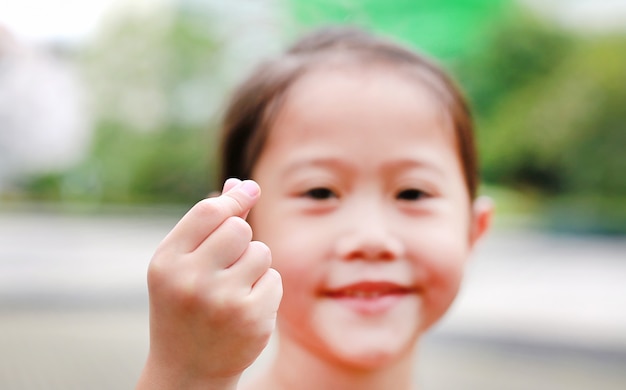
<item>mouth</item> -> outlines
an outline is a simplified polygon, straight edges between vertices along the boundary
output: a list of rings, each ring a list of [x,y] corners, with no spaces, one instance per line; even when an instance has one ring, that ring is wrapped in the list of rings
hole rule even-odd
[[[405,301],[409,297],[416,297],[418,292],[416,288],[402,285],[391,282],[370,281],[366,281],[334,288],[330,288],[323,291],[321,295],[324,299],[337,304],[360,316],[380,316],[388,313],[401,302]]]
[[[416,288],[405,286],[390,282],[385,282],[367,281],[352,284],[336,288],[331,288],[323,291],[322,295],[329,298],[340,299],[356,299],[371,300],[391,296],[401,296],[416,293]]]

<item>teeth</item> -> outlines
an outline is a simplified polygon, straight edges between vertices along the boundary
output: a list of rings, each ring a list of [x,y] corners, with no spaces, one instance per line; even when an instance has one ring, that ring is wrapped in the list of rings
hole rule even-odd
[[[384,288],[380,289],[372,289],[374,290],[366,289],[343,289],[334,291],[330,291],[326,293],[327,296],[337,298],[344,298],[367,299],[374,299],[390,295],[398,295],[411,293],[411,290],[403,288]]]
[[[346,292],[346,296],[357,298],[374,298],[383,295],[383,293],[382,292],[372,291],[371,292],[365,291],[350,291]]]

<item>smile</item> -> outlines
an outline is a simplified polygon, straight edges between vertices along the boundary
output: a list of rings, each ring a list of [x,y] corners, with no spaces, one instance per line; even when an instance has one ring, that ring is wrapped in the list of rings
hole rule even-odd
[[[389,282],[366,281],[326,290],[322,295],[323,298],[336,303],[359,316],[364,316],[368,317],[384,315],[408,297],[417,297],[417,289]]]
[[[415,293],[415,289],[410,287],[403,286],[389,282],[361,282],[334,289],[326,290],[323,295],[330,298],[343,298],[366,299],[374,299],[394,295],[403,295]]]

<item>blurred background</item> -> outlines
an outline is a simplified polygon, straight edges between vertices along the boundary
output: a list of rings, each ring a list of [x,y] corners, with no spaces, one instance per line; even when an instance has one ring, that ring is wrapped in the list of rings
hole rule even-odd
[[[626,0],[359,0],[94,0],[87,2],[68,0],[0,0],[0,389],[94,389],[133,388],[148,349],[147,296],[144,274],[154,248],[187,208],[221,184],[215,182],[215,134],[227,94],[254,64],[280,50],[302,31],[328,23],[353,23],[390,36],[436,58],[463,86],[475,111],[484,193],[495,199],[497,216],[493,233],[481,244],[469,268],[466,285],[453,309],[423,342],[417,379],[424,389],[626,389],[626,69]],[[271,356],[271,347],[255,367],[261,367]]]

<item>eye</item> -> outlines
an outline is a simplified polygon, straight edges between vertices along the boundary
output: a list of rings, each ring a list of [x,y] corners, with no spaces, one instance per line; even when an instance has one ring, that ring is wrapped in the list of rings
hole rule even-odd
[[[316,187],[318,188],[313,188],[309,190],[304,193],[304,196],[307,197],[318,200],[324,200],[337,197],[336,196],[336,194],[331,190],[327,188],[321,187]]]
[[[416,189],[406,189],[401,191],[400,191],[396,197],[400,200],[410,201],[414,201],[422,199],[428,196],[427,195],[426,193],[420,190]]]

